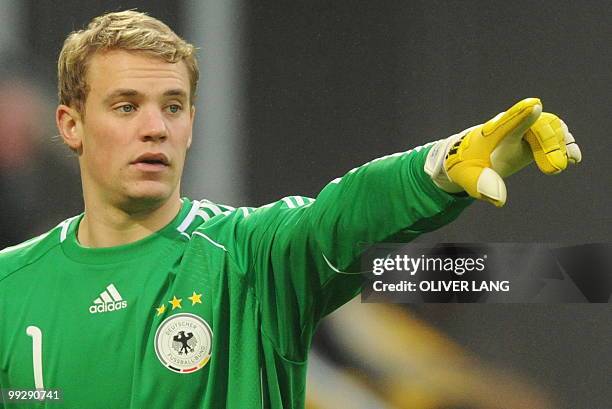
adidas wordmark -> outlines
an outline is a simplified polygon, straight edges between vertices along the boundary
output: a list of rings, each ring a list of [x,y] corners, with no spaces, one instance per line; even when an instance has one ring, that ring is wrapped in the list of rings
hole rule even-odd
[[[110,312],[126,308],[127,306],[127,301],[124,300],[112,282],[111,284],[106,287],[106,290],[101,293],[99,297],[94,300],[93,304],[89,308],[89,312],[93,314],[99,313]]]

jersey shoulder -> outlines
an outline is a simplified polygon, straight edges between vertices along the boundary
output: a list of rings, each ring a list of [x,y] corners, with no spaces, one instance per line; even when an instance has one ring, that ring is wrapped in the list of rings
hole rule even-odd
[[[214,226],[227,224],[229,222],[239,222],[251,217],[254,213],[257,217],[253,218],[258,220],[269,218],[274,218],[278,216],[278,212],[303,207],[307,207],[314,203],[315,199],[302,196],[288,196],[274,202],[258,207],[242,207],[236,208],[227,205],[217,204],[205,199],[192,201],[191,217],[187,216],[184,223],[189,225],[190,232],[206,230],[214,230]]]
[[[194,201],[194,206],[200,206],[195,213],[199,216],[197,221],[191,223],[191,228],[184,234],[195,244],[204,241],[228,252],[241,254],[246,246],[261,239],[265,231],[281,229],[288,217],[292,214],[296,216],[300,210],[308,207],[316,201],[308,197],[298,196],[290,196],[259,207],[241,207],[235,208],[206,201]]]
[[[266,232],[283,230],[284,226],[292,223],[287,223],[288,218],[300,215],[300,209],[304,209],[315,203],[314,199],[301,196],[288,196],[277,201],[258,207],[234,207],[212,203],[207,200],[193,201],[191,213],[196,216],[186,218],[184,223],[190,226],[180,233],[187,237],[192,248],[208,248],[224,252],[236,265],[244,273],[252,261],[251,257],[256,248],[264,246],[274,238]]]
[[[24,267],[37,261],[55,247],[61,244],[61,242],[66,236],[70,224],[76,217],[65,220],[47,232],[19,244],[0,250],[0,282],[13,273]]]
[[[201,238],[205,236],[215,236],[222,240],[226,236],[234,237],[235,229],[244,228],[248,225],[250,230],[256,227],[264,227],[274,221],[281,221],[284,212],[303,207],[308,207],[314,203],[314,199],[302,196],[288,196],[277,201],[258,207],[240,207],[236,208],[226,205],[214,203],[205,199],[191,201],[192,205],[188,214],[178,228],[181,234],[191,239],[197,236]]]

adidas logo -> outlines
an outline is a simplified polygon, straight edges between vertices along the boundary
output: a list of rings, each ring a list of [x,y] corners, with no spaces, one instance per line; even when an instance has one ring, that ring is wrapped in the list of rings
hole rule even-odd
[[[99,313],[110,312],[126,308],[127,306],[127,301],[124,300],[112,282],[111,284],[106,287],[106,290],[101,293],[99,297],[94,300],[93,304],[89,308],[89,312],[93,314]]]

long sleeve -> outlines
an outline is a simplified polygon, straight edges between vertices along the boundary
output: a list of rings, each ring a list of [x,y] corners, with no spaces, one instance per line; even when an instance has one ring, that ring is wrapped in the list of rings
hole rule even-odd
[[[408,242],[423,233],[434,230],[454,220],[472,200],[463,196],[451,195],[437,188],[422,169],[429,147],[424,147],[374,160],[349,172],[344,176],[329,183],[320,193],[315,200],[298,196],[288,197],[266,206],[255,209],[240,208],[230,217],[233,237],[223,241],[234,243],[229,252],[253,287],[260,304],[263,331],[274,343],[282,355],[298,360],[306,353],[316,325],[321,318],[355,296],[360,290],[362,278],[359,272],[359,257],[368,246],[383,241]]]

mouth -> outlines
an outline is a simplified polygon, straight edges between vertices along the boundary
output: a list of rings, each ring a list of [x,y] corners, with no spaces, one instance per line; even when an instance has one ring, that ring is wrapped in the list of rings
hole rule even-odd
[[[169,167],[170,163],[169,159],[165,154],[161,153],[154,153],[150,152],[141,155],[135,160],[129,164],[141,170],[146,171],[159,171]]]

